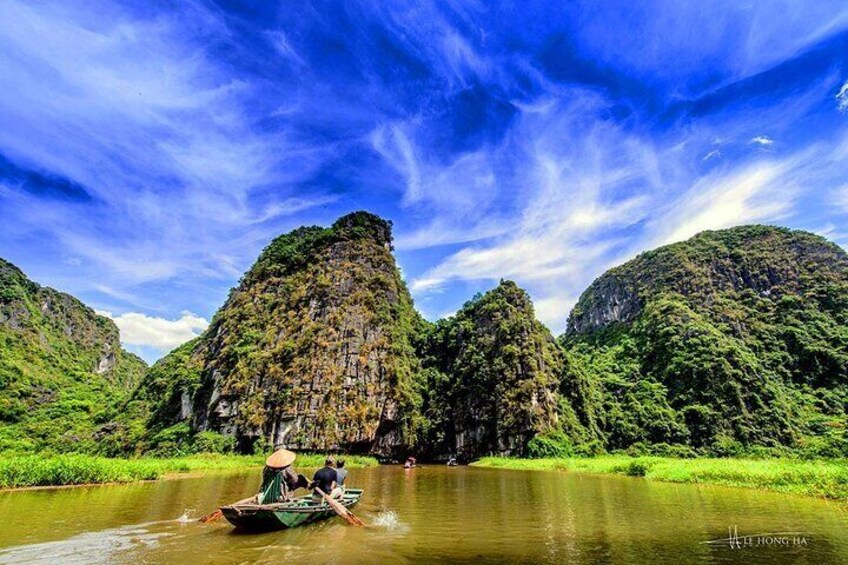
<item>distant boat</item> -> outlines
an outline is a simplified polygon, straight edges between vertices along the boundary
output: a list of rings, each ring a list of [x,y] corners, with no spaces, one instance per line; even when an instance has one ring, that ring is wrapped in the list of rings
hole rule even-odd
[[[314,502],[311,495],[305,495],[289,501],[270,504],[256,504],[252,498],[219,508],[226,519],[239,530],[261,532],[292,528],[326,519],[336,515],[333,509],[325,502]],[[346,508],[350,508],[358,502],[363,493],[363,489],[347,488],[342,498],[337,501]]]

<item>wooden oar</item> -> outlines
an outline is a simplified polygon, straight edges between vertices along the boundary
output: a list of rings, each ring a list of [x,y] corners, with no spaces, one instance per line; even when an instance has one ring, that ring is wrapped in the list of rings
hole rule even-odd
[[[324,499],[336,513],[351,525],[360,526],[365,526],[365,523],[340,503],[333,499],[319,488],[315,486],[315,491],[322,495]]]
[[[209,514],[205,515],[199,519],[199,522],[204,523],[208,523],[213,522],[223,517],[223,512],[219,509]],[[232,504],[233,506],[246,503],[254,500],[254,497],[250,497]]]
[[[199,522],[204,523],[208,523],[213,522],[221,518],[224,515],[220,509],[208,514],[203,516],[199,518]]]

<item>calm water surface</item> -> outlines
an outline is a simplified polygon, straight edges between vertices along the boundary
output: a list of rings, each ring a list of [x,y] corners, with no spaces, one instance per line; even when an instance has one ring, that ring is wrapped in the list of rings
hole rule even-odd
[[[149,563],[339,563],[631,563],[684,565],[689,563],[848,564],[848,515],[844,504],[743,489],[653,483],[641,479],[561,472],[526,472],[469,468],[425,467],[409,471],[389,466],[351,471],[349,484],[365,488],[364,498],[354,511],[372,526],[366,529],[352,528],[336,519],[298,529],[262,534],[236,534],[224,520],[206,526],[189,519],[256,492],[259,472],[221,474],[132,485],[0,493],[0,563],[115,563],[139,565]],[[706,543],[728,537],[728,528],[735,525],[741,547],[732,547],[728,542]],[[744,535],[775,534],[746,541]]]

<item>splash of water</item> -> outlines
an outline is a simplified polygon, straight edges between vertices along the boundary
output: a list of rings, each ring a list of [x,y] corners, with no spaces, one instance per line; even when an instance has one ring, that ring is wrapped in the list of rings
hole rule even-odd
[[[390,530],[395,530],[400,529],[403,525],[398,516],[394,511],[381,511],[373,521],[373,526],[381,527]]]
[[[175,520],[181,524],[187,524],[195,521],[194,517],[196,510],[187,508],[180,517]]]

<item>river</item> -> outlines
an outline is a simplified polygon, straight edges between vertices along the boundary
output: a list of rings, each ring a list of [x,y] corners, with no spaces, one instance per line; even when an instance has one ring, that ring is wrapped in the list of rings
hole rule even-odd
[[[808,564],[848,563],[848,517],[845,504],[766,492],[722,487],[667,484],[626,477],[557,472],[529,472],[461,467],[426,466],[413,470],[386,466],[352,470],[348,484],[366,489],[363,499],[354,509],[370,526],[364,529],[347,526],[338,518],[292,530],[261,534],[235,534],[225,520],[203,525],[193,519],[219,505],[252,495],[258,486],[258,470],[134,484],[0,493],[0,563],[114,563],[125,564],[170,563],[184,565],[196,563],[459,563],[656,564],[723,563]]]

